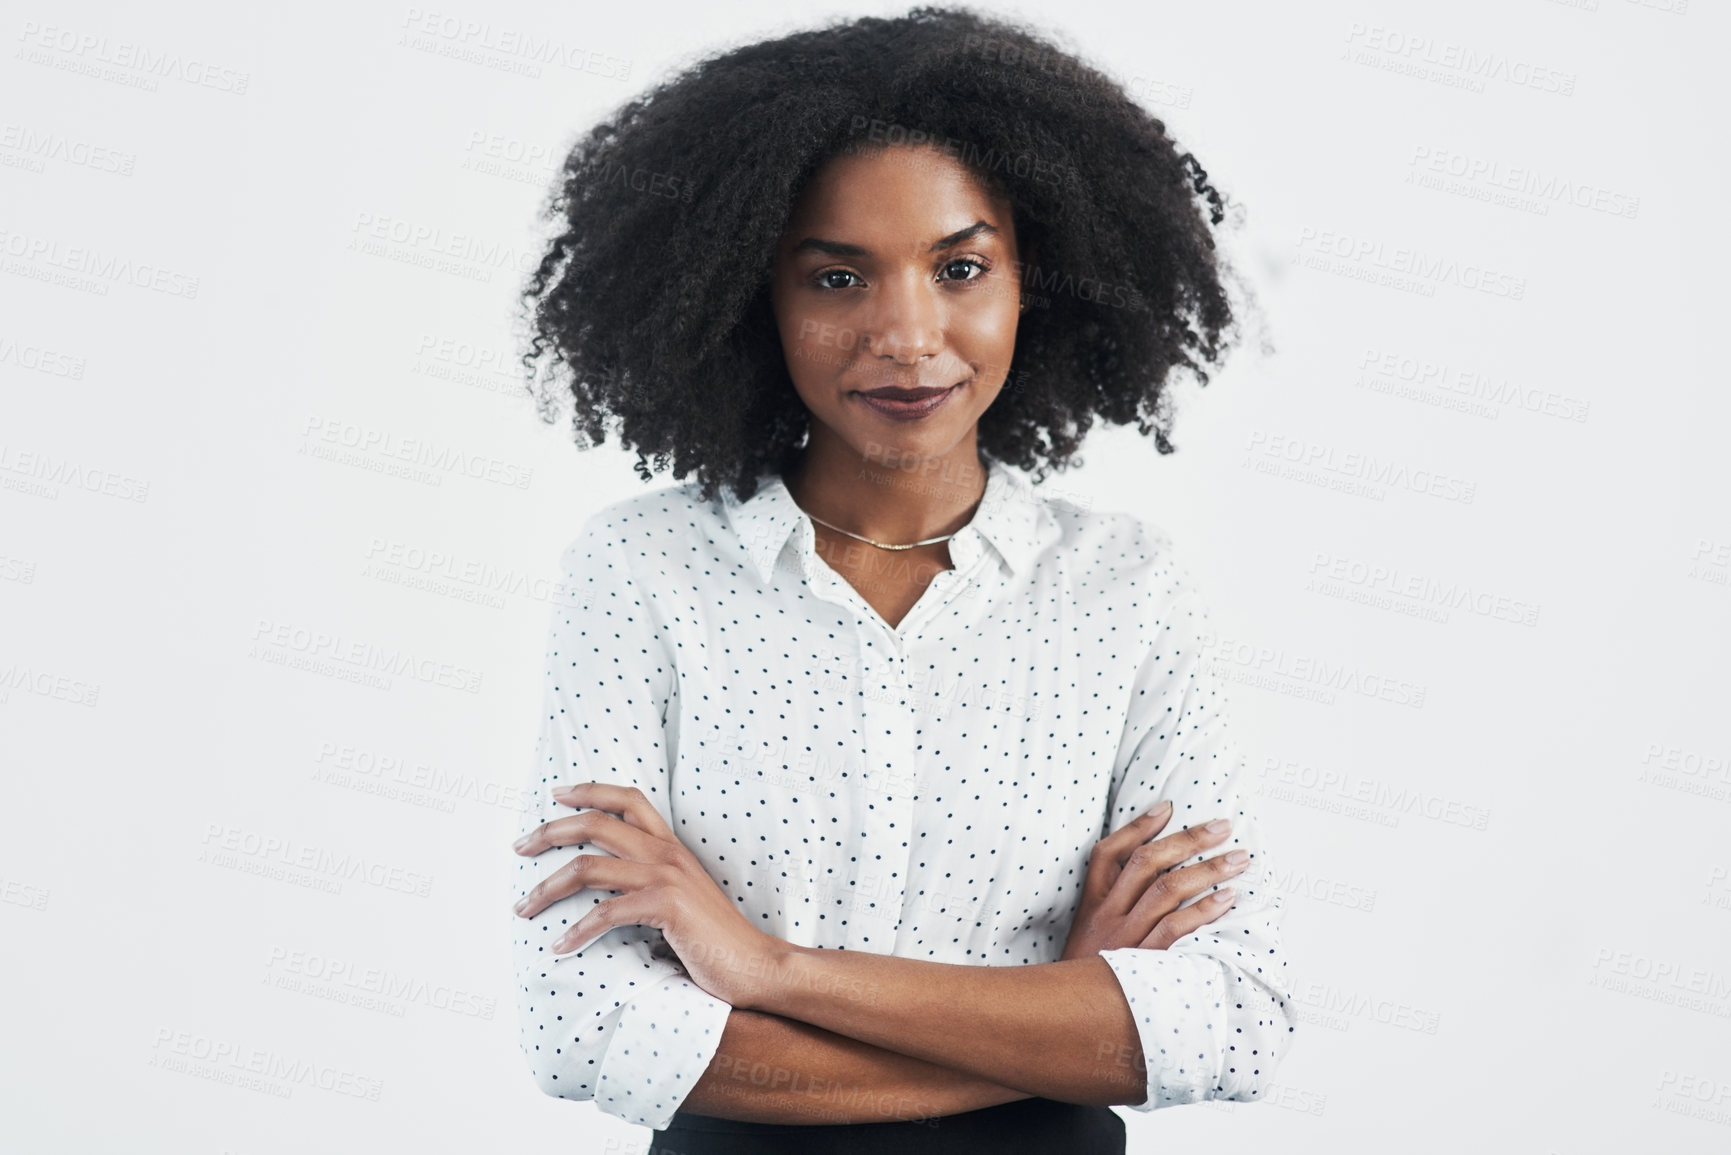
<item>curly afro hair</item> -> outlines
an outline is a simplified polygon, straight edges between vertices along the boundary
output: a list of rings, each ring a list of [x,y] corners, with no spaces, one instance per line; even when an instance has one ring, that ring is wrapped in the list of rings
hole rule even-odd
[[[1021,318],[1006,386],[978,423],[981,453],[1031,472],[1036,481],[1068,465],[1095,418],[1153,433],[1159,453],[1171,453],[1169,373],[1180,365],[1203,384],[1237,331],[1211,229],[1226,219],[1226,202],[1197,161],[1111,78],[1023,28],[962,8],[919,7],[898,18],[863,18],[732,49],[704,60],[625,105],[573,146],[542,216],[565,230],[552,240],[521,294],[532,332],[522,363],[544,422],[560,405],[544,388],[566,368],[576,431],[599,445],[611,418],[645,481],[670,465],[677,480],[694,472],[708,500],[725,484],[747,499],[764,473],[785,468],[804,441],[810,419],[788,371],[768,295],[775,250],[804,184],[833,155],[901,144],[931,145],[958,159],[1009,200],[1023,253],[1022,282],[1031,306]]]

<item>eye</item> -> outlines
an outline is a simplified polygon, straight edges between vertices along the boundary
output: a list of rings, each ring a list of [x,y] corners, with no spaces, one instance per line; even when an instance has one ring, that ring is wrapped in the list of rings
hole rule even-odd
[[[975,280],[984,275],[990,268],[989,264],[977,258],[961,258],[945,263],[944,272],[960,268],[977,270],[976,274],[971,276],[950,277],[946,279],[965,281]]]
[[[813,276],[813,281],[820,289],[831,290],[838,290],[853,287],[853,285],[833,283],[830,278],[844,277],[859,280],[856,274],[847,269],[836,268],[823,270]]]

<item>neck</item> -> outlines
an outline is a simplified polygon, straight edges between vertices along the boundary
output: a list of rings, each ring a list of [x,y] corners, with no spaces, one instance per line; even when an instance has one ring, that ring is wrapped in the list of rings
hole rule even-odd
[[[986,474],[973,432],[945,456],[924,459],[867,457],[815,426],[807,445],[783,479],[796,503],[815,516],[877,541],[900,545],[950,533],[967,524],[984,492]]]

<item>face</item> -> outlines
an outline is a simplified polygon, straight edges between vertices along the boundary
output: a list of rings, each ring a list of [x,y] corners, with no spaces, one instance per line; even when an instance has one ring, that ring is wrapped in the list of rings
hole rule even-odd
[[[844,446],[862,459],[898,466],[974,448],[976,424],[1003,386],[1011,362],[1019,313],[1019,259],[1010,203],[984,189],[964,166],[936,149],[893,147],[831,159],[805,188],[778,246],[770,294],[790,375],[812,419],[809,451],[830,453]]]

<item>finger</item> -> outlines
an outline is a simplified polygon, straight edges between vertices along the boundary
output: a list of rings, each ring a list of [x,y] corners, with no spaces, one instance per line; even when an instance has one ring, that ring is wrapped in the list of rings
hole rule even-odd
[[[533,829],[515,845],[516,853],[531,857],[553,847],[591,844],[623,858],[646,862],[666,862],[672,843],[655,837],[604,811],[588,810],[580,814],[552,820]]]
[[[1088,885],[1103,894],[1108,891],[1120,872],[1125,861],[1135,848],[1156,835],[1169,821],[1174,809],[1170,801],[1166,799],[1097,842],[1090,854]]]
[[[1221,818],[1171,834],[1134,848],[1109,893],[1108,904],[1121,912],[1135,907],[1157,876],[1224,840],[1230,833],[1230,820]]]
[[[644,793],[636,787],[590,782],[555,787],[552,793],[553,798],[567,805],[594,808],[620,815],[627,823],[656,837],[664,839],[675,839],[674,833]]]
[[[1168,949],[1172,944],[1224,914],[1231,908],[1235,895],[1232,888],[1223,888],[1204,899],[1170,913],[1158,923],[1140,945],[1150,949]]]
[[[1096,850],[1120,865],[1135,847],[1146,841],[1161,829],[1171,817],[1173,806],[1170,800],[1163,800],[1139,816],[1131,820],[1096,843]]]
[[[1251,858],[1244,849],[1235,849],[1228,853],[1215,856],[1193,866],[1166,871],[1154,879],[1126,917],[1130,933],[1147,933],[1163,919],[1191,899],[1223,884],[1247,869]]]
[[[601,901],[553,944],[552,952],[557,955],[564,955],[582,949],[616,927],[634,925],[650,926],[660,929],[664,920],[660,914],[661,906],[650,896],[641,890]]]
[[[512,909],[521,917],[532,918],[555,902],[586,889],[617,890],[635,889],[659,880],[661,874],[659,866],[606,855],[578,855],[532,887]]]

